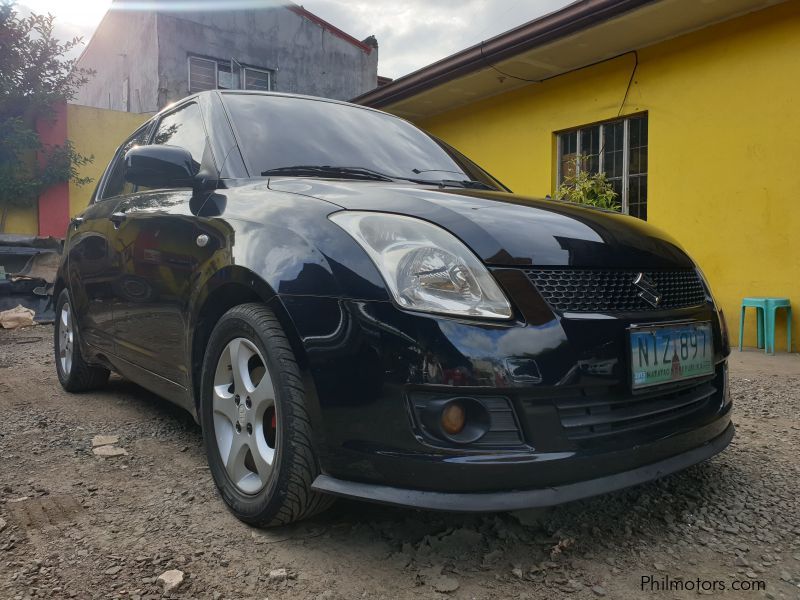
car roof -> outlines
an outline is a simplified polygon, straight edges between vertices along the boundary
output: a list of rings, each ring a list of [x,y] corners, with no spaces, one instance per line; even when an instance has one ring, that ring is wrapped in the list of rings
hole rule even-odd
[[[222,96],[231,95],[245,95],[281,97],[324,102],[348,106],[399,118],[395,115],[376,109],[344,101],[329,98],[307,95],[273,91],[235,90],[205,90],[207,91],[197,92],[169,104],[156,113],[149,121],[157,119],[163,114],[172,110],[176,107],[184,103],[194,99],[215,94]]]

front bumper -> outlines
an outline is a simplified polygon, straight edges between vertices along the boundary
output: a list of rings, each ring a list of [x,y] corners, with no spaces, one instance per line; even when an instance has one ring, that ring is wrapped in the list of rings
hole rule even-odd
[[[587,480],[546,488],[476,493],[452,493],[398,488],[389,486],[340,480],[328,475],[319,475],[313,483],[312,490],[344,497],[403,507],[456,512],[499,512],[553,506],[618,490],[657,479],[706,460],[722,451],[732,440],[735,430],[730,422],[721,434],[698,447],[659,461],[626,471]]]
[[[729,419],[732,407],[727,388],[727,352],[712,305],[645,315],[555,315],[524,279],[499,278],[520,311],[513,322],[487,323],[408,313],[387,302],[282,295],[281,301],[297,332],[296,347],[301,348],[322,475],[313,485],[321,491],[397,504],[452,510],[506,510],[511,506],[542,506],[633,485],[697,463],[722,450],[734,432]],[[714,324],[715,376],[643,391],[631,391],[628,363],[628,328],[633,324],[670,323],[678,321],[710,321]],[[427,436],[414,411],[418,405],[454,396],[467,397],[511,410],[514,418],[504,422],[515,432],[497,431],[470,445],[447,444]]]

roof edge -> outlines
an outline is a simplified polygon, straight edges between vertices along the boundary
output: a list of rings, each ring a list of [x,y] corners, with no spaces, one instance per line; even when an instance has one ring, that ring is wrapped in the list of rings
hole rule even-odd
[[[285,5],[288,9],[300,16],[304,17],[320,26],[324,29],[328,31],[333,35],[342,39],[357,47],[367,54],[372,53],[373,47],[361,41],[313,13],[309,11],[302,6],[291,2]]]
[[[352,99],[351,102],[376,108],[383,107],[476,71],[529,49],[585,30],[625,13],[659,0],[582,0],[569,5],[560,10],[536,19],[451,55],[397,79],[390,83],[373,89]]]

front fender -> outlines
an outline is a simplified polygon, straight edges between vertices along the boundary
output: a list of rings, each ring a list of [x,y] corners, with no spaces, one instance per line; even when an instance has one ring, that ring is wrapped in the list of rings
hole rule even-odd
[[[365,252],[345,231],[329,220],[327,216],[341,209],[335,204],[300,194],[270,190],[266,184],[250,185],[226,189],[222,200],[217,203],[225,208],[218,217],[202,219],[205,227],[213,230],[219,249],[211,259],[215,264],[214,273],[229,265],[241,266],[259,277],[278,295],[294,295],[366,300],[388,300],[389,296],[380,273]]]

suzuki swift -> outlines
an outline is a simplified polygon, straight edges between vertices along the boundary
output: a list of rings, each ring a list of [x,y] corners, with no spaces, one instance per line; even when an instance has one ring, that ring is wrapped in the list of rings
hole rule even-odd
[[[458,151],[396,116],[338,101],[270,93],[210,91],[191,96],[153,117],[120,146],[98,184],[89,207],[71,221],[56,284],[55,357],[59,381],[68,392],[102,387],[112,371],[187,409],[200,424],[211,473],[225,503],[242,521],[261,526],[281,525],[323,510],[336,495],[416,508],[456,511],[500,511],[557,504],[638,484],[698,463],[721,451],[733,438],[726,358],[730,351],[724,319],[699,268],[673,238],[637,219],[572,204],[517,196]]]

